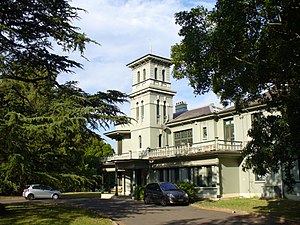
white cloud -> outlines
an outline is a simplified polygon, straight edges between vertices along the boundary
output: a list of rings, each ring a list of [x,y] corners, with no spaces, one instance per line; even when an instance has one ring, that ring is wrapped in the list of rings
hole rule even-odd
[[[131,89],[132,75],[130,69],[125,65],[146,54],[151,53],[165,57],[170,57],[170,47],[181,40],[178,34],[180,27],[175,24],[174,14],[180,11],[187,10],[198,5],[203,5],[211,9],[214,5],[214,1],[178,0],[72,0],[71,5],[85,9],[88,13],[80,12],[81,20],[73,22],[76,26],[80,27],[82,32],[86,33],[89,37],[99,42],[101,46],[91,44],[86,47],[85,55],[90,61],[80,58],[78,54],[73,54],[72,57],[84,65],[84,70],[76,70],[76,75],[60,75],[60,83],[69,80],[75,80],[79,81],[79,86],[87,92],[92,93],[114,89],[130,94]],[[199,96],[195,97],[192,88],[188,87],[188,82],[185,80],[176,81],[172,79],[172,88],[178,92],[173,102],[183,100],[189,103],[189,109],[212,103],[217,103],[216,97],[212,95]],[[125,112],[129,111],[129,104],[121,107]]]

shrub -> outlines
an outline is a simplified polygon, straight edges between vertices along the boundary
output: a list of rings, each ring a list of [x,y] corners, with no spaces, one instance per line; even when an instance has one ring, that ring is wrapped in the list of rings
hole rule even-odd
[[[137,200],[143,200],[144,196],[144,191],[145,187],[141,185],[140,185],[136,186],[136,187],[134,191],[134,199]]]
[[[182,183],[177,184],[178,187],[183,190],[188,194],[190,203],[192,203],[196,201],[196,195],[195,186],[193,184],[186,182]]]
[[[0,212],[2,215],[5,211],[5,206],[4,205],[0,203]]]

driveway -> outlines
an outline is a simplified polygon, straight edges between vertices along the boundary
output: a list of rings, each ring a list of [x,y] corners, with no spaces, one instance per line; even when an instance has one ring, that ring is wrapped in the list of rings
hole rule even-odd
[[[57,202],[65,203],[92,210],[112,219],[118,224],[123,225],[142,225],[140,224],[149,225],[197,225],[201,224],[205,225],[212,224],[232,225],[247,224],[262,224],[266,225],[273,224],[297,224],[292,222],[279,221],[273,218],[269,218],[244,214],[213,210],[202,209],[193,205],[187,206],[167,206],[165,207],[157,205],[146,205],[140,201],[136,201],[129,199],[119,198],[117,199],[62,199]]]

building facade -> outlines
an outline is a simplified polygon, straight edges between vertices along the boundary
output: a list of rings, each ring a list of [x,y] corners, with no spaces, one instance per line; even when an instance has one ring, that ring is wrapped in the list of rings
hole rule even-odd
[[[131,195],[137,185],[144,185],[149,182],[158,181],[169,181],[174,183],[189,182],[195,185],[198,196],[204,198],[249,197],[257,196],[262,197],[276,197],[281,195],[284,190],[281,173],[263,177],[259,176],[249,171],[242,171],[243,159],[240,152],[250,139],[247,134],[252,125],[254,114],[263,109],[261,105],[251,105],[243,114],[236,114],[234,108],[223,109],[215,106],[213,104],[189,110],[185,102],[179,102],[175,104],[175,112],[173,112],[173,96],[177,93],[171,89],[170,74],[171,60],[152,54],[148,54],[126,65],[131,69],[133,74],[132,91],[130,97],[132,124],[115,126],[115,130],[104,134],[116,141],[115,155],[105,159],[103,166],[106,171],[116,174],[115,190],[116,194]],[[300,193],[298,183],[291,197],[298,198]],[[295,175],[300,172],[295,169]]]

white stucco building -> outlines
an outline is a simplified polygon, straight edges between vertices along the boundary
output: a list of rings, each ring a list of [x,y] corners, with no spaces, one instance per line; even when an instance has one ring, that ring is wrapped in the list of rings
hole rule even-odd
[[[104,134],[116,141],[115,155],[106,159],[104,165],[104,171],[116,173],[116,194],[131,195],[136,185],[144,185],[151,181],[189,182],[195,184],[198,196],[213,198],[241,196],[245,197],[260,196],[272,197],[280,195],[282,191],[281,174],[277,174],[264,177],[260,177],[249,171],[243,172],[242,167],[243,160],[240,152],[249,139],[247,134],[251,126],[254,113],[263,109],[260,105],[253,105],[247,108],[243,114],[236,114],[234,108],[222,109],[212,105],[202,106],[199,101],[199,108],[188,110],[186,102],[173,103],[173,97],[177,92],[171,89],[170,74],[171,60],[152,54],[148,54],[126,65],[133,71],[132,91],[130,95],[131,113],[133,120],[130,125],[116,126],[114,131]],[[296,186],[293,196],[299,199],[299,186]],[[295,174],[299,181],[299,170],[295,169]]]

